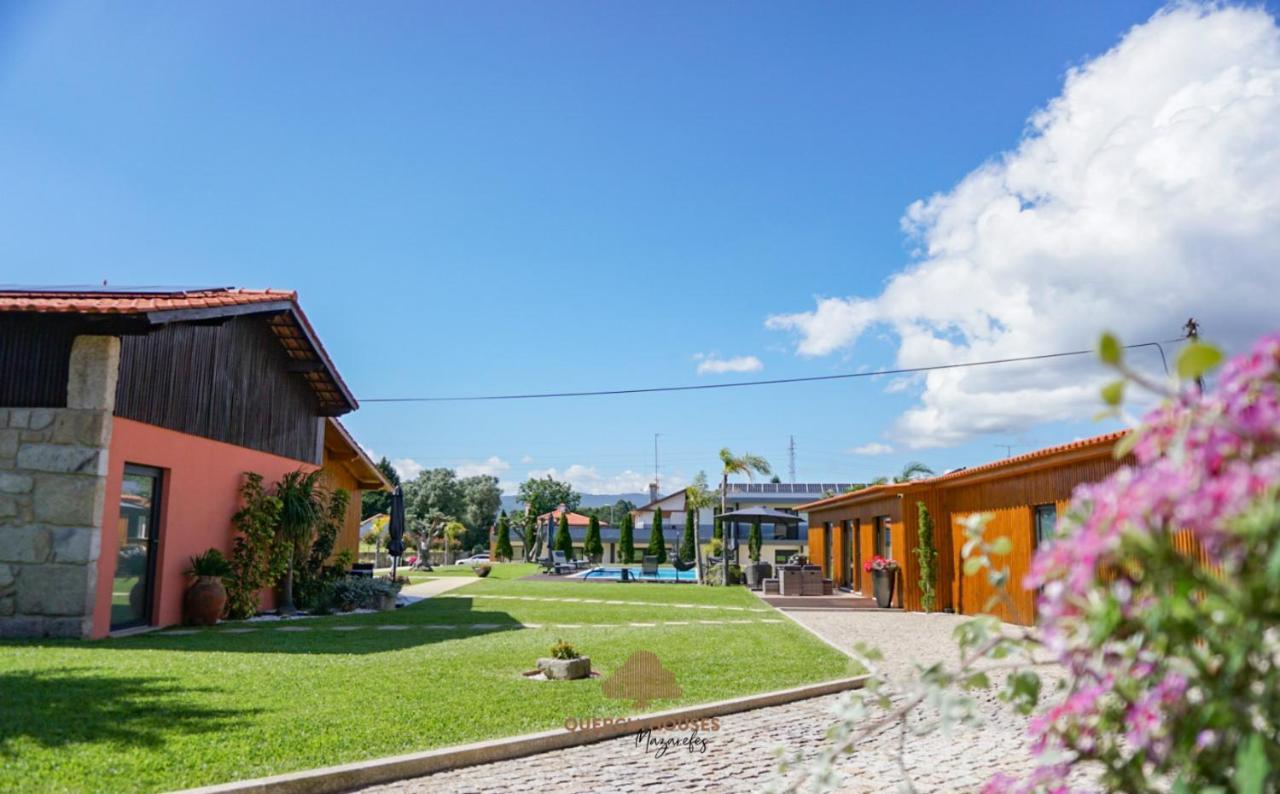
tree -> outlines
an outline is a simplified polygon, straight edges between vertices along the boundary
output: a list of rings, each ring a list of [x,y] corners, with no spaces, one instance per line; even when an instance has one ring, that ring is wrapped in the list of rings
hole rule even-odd
[[[589,507],[579,505],[574,511],[589,517],[595,515],[603,524],[607,522],[610,526],[617,526],[623,515],[632,510],[636,509],[635,503],[625,499],[619,499],[612,505],[604,505]]]
[[[628,564],[634,562],[635,555],[633,534],[634,532],[634,519],[631,513],[627,513],[623,518],[620,528],[619,541],[619,550],[620,562]]]
[[[236,534],[232,542],[232,561],[233,575],[226,580],[228,595],[227,609],[228,617],[238,619],[252,617],[258,608],[260,591],[278,578],[283,557],[279,550],[278,528],[281,503],[277,496],[266,491],[261,474],[247,472],[240,489],[241,507],[233,517]]]
[[[391,493],[382,491],[367,491],[362,494],[361,501],[361,521],[365,520],[377,514],[390,512],[390,505]],[[376,465],[388,482],[394,487],[401,484],[401,477],[387,458],[383,456]]]
[[[589,519],[589,523],[587,533],[584,542],[584,553],[588,559],[597,562],[602,558],[603,552],[603,544],[601,539],[599,519],[593,514]]]
[[[752,562],[758,563],[760,559],[762,541],[761,526],[759,520],[751,522],[749,531],[748,544],[749,557]]]
[[[513,551],[510,540],[510,529],[509,520],[505,509],[499,516],[496,528],[495,551],[499,559],[508,560],[512,559]]]
[[[728,479],[730,475],[745,475],[749,480],[753,479],[753,473],[764,475],[771,475],[771,468],[766,459],[761,456],[745,453],[740,456],[736,456],[727,448],[721,448],[719,455],[722,465],[721,504],[721,513],[727,512],[727,491]],[[727,554],[729,550],[726,547],[726,563],[722,568],[723,572],[724,584],[728,585],[728,573]]]
[[[450,549],[461,545],[461,540],[465,535],[467,531],[467,526],[455,520],[445,524],[441,532],[441,538],[443,542],[444,550],[444,564],[448,565],[450,561],[449,553]]]
[[[538,531],[537,516],[531,509],[526,508],[523,518],[523,531],[525,560],[530,562],[535,561],[539,558],[541,551],[541,539]]]
[[[561,511],[559,519],[558,530],[556,534],[554,545],[555,550],[563,552],[566,558],[571,560],[574,558],[572,538],[569,530],[568,511]]]
[[[542,478],[531,478],[522,483],[518,489],[517,500],[532,510],[535,516],[540,516],[555,510],[562,504],[570,511],[576,511],[581,501],[581,495],[576,492],[569,483],[558,481],[548,475]]]
[[[713,508],[715,504],[714,494],[707,488],[707,477],[705,472],[699,471],[691,483],[685,490],[685,507],[686,513],[693,511],[695,527],[695,539],[700,529],[700,523],[701,510]],[[721,538],[720,522],[713,519],[713,537]],[[702,554],[697,552],[696,557],[698,565],[698,581],[702,581]],[[695,551],[700,553],[700,547],[695,544]]]
[[[930,513],[923,501],[918,501],[918,544],[915,550],[919,565],[919,582],[921,590],[921,603],[923,611],[927,613],[934,611],[936,597],[936,563],[938,554],[935,546],[934,527]]]
[[[898,483],[904,483],[933,476],[935,473],[932,468],[921,462],[915,461],[906,464],[898,475],[893,478],[893,482]]]
[[[468,547],[487,541],[487,534],[489,527],[493,526],[501,505],[502,491],[497,477],[489,475],[479,475],[458,480],[464,503],[463,513],[460,517],[467,526],[468,530],[464,545]]]
[[[300,469],[285,474],[276,486],[276,495],[280,502],[279,533],[286,555],[286,568],[277,613],[285,616],[295,614],[297,610],[293,601],[293,579],[299,556],[310,548],[315,527],[323,515],[327,501],[323,499],[319,470],[308,472]]]
[[[655,508],[653,521],[648,545],[646,549],[646,555],[657,557],[657,562],[660,564],[667,562],[667,555],[662,527],[662,511]]]
[[[775,484],[781,484],[782,482],[781,477],[775,474],[770,479],[770,483]]]
[[[679,550],[678,558],[686,562],[695,560],[697,552],[697,537],[694,512],[689,509],[686,502],[685,519],[685,526],[683,540]]]

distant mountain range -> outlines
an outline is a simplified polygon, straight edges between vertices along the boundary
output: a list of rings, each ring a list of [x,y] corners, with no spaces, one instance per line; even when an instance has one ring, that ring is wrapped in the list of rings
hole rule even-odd
[[[582,494],[581,506],[587,507],[606,506],[614,504],[620,499],[627,499],[638,506],[646,504],[650,501],[648,493],[623,493],[619,494]],[[501,509],[511,512],[521,509],[522,506],[518,503],[515,495],[508,495],[504,494],[501,499]]]

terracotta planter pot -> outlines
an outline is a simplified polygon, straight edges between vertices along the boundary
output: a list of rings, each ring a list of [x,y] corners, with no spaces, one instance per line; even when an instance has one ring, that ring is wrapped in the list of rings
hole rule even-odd
[[[878,606],[882,608],[890,608],[892,604],[896,575],[896,571],[878,570],[873,570],[872,575],[874,595]]]
[[[184,599],[184,615],[187,623],[193,625],[214,625],[223,617],[227,599],[227,593],[221,578],[212,576],[200,576],[187,590]]]

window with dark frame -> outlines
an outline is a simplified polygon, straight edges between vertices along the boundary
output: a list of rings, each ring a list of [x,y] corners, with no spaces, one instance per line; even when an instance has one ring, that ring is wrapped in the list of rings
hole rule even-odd
[[[1056,504],[1041,504],[1034,507],[1034,522],[1035,541],[1037,548],[1051,541],[1055,535],[1057,513]]]

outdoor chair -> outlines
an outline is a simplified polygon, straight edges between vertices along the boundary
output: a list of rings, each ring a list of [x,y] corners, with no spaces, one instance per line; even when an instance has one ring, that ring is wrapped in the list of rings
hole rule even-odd
[[[645,555],[642,561],[642,575],[656,577],[658,574],[658,560],[656,556],[650,555]]]
[[[553,572],[556,574],[577,570],[577,566],[572,561],[568,560],[564,552],[560,551],[552,551],[552,562]]]
[[[358,563],[353,564],[349,573],[350,576],[360,578],[373,578],[374,574],[374,563]]]

